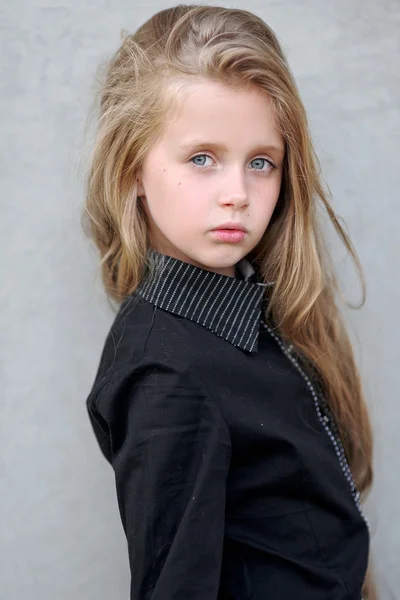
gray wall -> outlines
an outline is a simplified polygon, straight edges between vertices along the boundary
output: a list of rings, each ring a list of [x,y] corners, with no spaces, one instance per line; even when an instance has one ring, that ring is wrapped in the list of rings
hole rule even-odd
[[[96,66],[117,47],[121,28],[131,31],[167,3],[138,4],[130,0],[69,0],[3,0],[4,16],[1,22],[1,212],[0,229],[2,249],[0,300],[1,363],[0,476],[1,486],[0,581],[1,597],[10,600],[110,600],[128,599],[129,580],[128,559],[115,496],[113,473],[100,454],[87,420],[85,400],[93,379],[103,341],[113,316],[96,273],[96,254],[81,234],[79,218],[83,197],[80,156],[84,150],[84,123],[90,105]],[[317,0],[267,0],[245,4],[274,28],[284,46],[308,111],[318,152],[337,212],[344,218],[364,266],[368,284],[368,303],[359,311],[350,311],[349,316],[375,429],[375,488],[366,508],[372,527],[372,549],[380,582],[382,600],[393,599],[400,584],[400,532],[398,503],[400,463],[399,352],[398,348],[400,173],[399,54],[400,0],[336,0],[328,3]],[[348,296],[355,301],[360,297],[348,262],[335,239],[334,248]]]

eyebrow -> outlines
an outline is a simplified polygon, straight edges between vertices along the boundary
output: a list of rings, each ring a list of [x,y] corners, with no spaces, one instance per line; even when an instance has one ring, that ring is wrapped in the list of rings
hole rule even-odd
[[[185,150],[190,149],[195,150],[199,148],[204,148],[206,147],[221,151],[228,151],[227,147],[223,144],[215,142],[210,142],[198,140],[192,140],[194,141],[179,145],[179,148]],[[275,152],[282,155],[284,154],[285,150],[281,145],[277,145],[265,143],[255,144],[254,152],[258,152],[262,151],[271,152]]]

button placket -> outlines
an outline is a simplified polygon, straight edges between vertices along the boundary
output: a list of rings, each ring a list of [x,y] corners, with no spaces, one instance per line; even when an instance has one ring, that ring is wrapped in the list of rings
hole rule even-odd
[[[312,396],[319,421],[329,437],[333,445],[343,473],[350,487],[352,497],[356,507],[363,518],[369,530],[370,528],[368,520],[360,504],[360,493],[357,489],[351,472],[333,415],[329,408],[325,398],[319,385],[311,382],[310,378],[305,372],[295,357],[293,345],[285,345],[279,336],[275,334],[265,321],[261,318],[261,324],[278,344],[282,351],[289,359],[304,379]],[[315,389],[318,388],[318,395]]]

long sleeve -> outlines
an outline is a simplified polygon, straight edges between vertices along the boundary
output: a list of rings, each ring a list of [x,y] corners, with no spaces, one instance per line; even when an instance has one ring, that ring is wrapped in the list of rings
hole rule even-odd
[[[135,367],[121,371],[102,387],[91,410],[99,413],[91,418],[99,430],[109,438],[111,446],[110,461],[114,469],[119,507],[128,545],[131,574],[131,600],[217,600],[222,562],[224,531],[226,482],[231,452],[229,432],[217,406],[211,401],[198,383],[194,372],[179,365],[163,364],[148,360]]]

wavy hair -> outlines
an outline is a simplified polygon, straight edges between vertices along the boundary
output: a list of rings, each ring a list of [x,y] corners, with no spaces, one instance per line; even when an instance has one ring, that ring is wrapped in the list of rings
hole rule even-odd
[[[262,280],[275,282],[266,311],[284,338],[289,339],[318,377],[337,423],[350,468],[363,502],[373,483],[373,445],[371,424],[354,355],[337,302],[340,292],[332,263],[320,230],[319,208],[327,215],[344,245],[354,260],[361,278],[365,298],[365,286],[360,263],[349,239],[328,201],[328,193],[321,182],[319,163],[313,148],[305,109],[289,66],[275,34],[262,19],[245,10],[199,5],[178,5],[156,13],[132,35],[124,33],[120,47],[108,62],[97,96],[99,101],[96,137],[86,184],[86,198],[82,218],[84,230],[99,249],[101,275],[107,294],[118,304],[138,287],[147,266],[148,224],[136,192],[137,175],[149,150],[161,134],[169,109],[178,107],[186,87],[199,80],[217,81],[239,89],[257,88],[265,93],[271,103],[277,125],[285,141],[286,148],[281,191],[275,211],[265,234],[248,256],[258,268]],[[365,599],[376,600],[376,588],[373,580],[370,559],[363,589]]]

